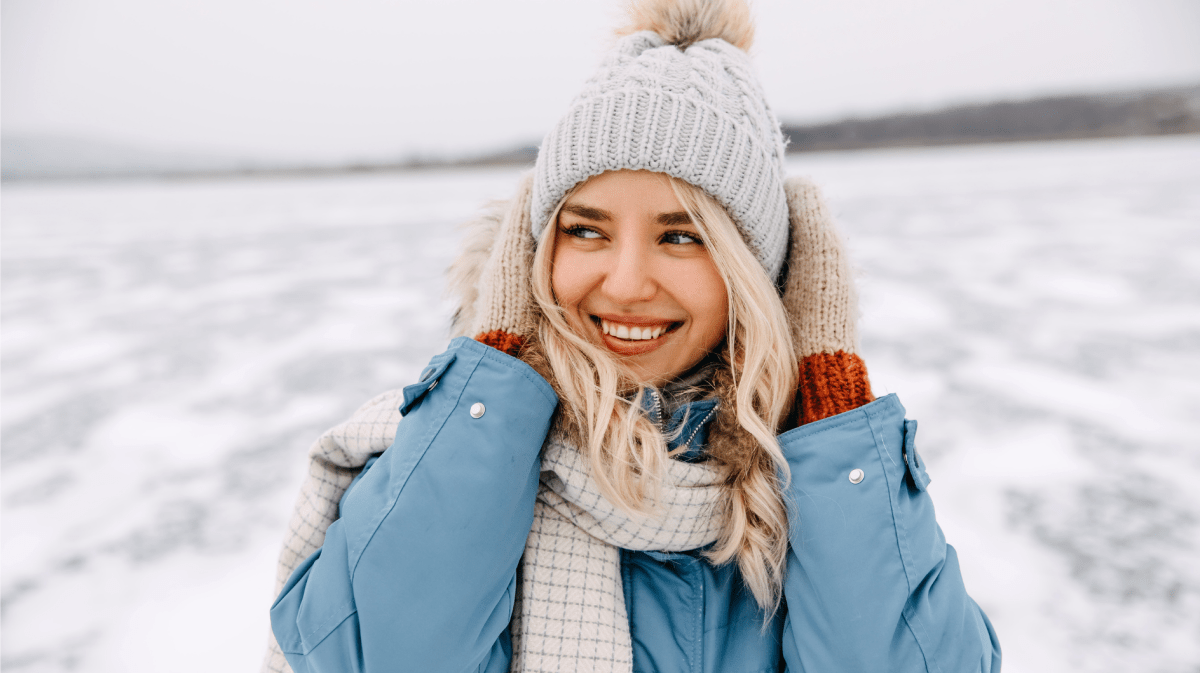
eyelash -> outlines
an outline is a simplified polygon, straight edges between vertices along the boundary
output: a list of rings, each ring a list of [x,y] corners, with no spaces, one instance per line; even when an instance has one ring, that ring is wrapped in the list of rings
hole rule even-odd
[[[697,235],[693,233],[685,231],[670,231],[664,233],[659,241],[675,245],[685,245],[691,243],[699,245],[704,245],[702,239]],[[601,233],[593,228],[581,225],[573,225],[564,229],[564,233],[571,236],[583,239],[594,239],[604,237]],[[690,239],[686,241],[668,240],[674,237]]]
[[[593,228],[580,225],[573,225],[564,229],[564,231],[567,235],[583,239],[593,239],[602,237],[602,234]],[[586,236],[585,233],[595,234],[595,236]]]
[[[682,237],[691,240],[688,242],[700,245],[704,244],[701,238],[697,235],[693,233],[684,231],[670,231],[665,233],[664,233],[660,240],[665,241],[670,237]],[[688,244],[684,242],[667,241],[673,244],[682,245]]]

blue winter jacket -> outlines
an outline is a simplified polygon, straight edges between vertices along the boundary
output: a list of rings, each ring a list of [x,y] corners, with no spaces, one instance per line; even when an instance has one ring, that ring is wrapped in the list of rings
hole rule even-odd
[[[339,519],[329,527],[323,546],[296,569],[271,609],[272,630],[295,673],[410,671],[424,673],[507,672],[511,656],[510,622],[516,587],[516,572],[531,525],[539,475],[539,454],[558,401],[550,385],[523,362],[469,339],[459,338],[431,361],[420,382],[404,389],[403,419],[393,444],[361,473],[342,499]],[[899,400],[892,394],[866,406],[783,433],[778,439],[791,468],[790,546],[782,607],[768,626],[733,563],[715,567],[695,553],[622,552],[622,573],[636,671],[672,673],[999,671],[1000,647],[988,619],[965,591],[955,550],[943,540],[926,487],[929,480],[914,446],[915,421],[906,421]]]

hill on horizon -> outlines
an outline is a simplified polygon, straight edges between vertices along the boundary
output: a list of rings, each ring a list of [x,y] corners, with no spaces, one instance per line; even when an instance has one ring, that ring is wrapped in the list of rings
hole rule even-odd
[[[930,111],[908,112],[809,124],[782,123],[782,131],[789,140],[787,152],[830,151],[893,147],[1162,135],[1200,133],[1200,85],[1145,91],[1055,96],[954,106]],[[4,181],[157,177],[175,178],[248,175],[291,175],[404,170],[437,167],[533,164],[537,154],[536,142],[496,151],[483,150],[470,157],[399,157],[386,161],[332,163],[255,160],[225,155],[166,150],[95,138],[42,135],[3,135],[0,141],[0,176]]]

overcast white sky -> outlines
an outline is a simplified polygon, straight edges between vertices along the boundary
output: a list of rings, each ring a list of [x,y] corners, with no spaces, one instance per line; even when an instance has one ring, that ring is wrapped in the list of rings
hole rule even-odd
[[[597,62],[621,14],[618,0],[6,0],[2,4],[2,121],[4,133],[74,135],[111,139],[148,146],[265,158],[325,161],[481,151],[540,140]],[[1059,92],[1096,91],[1200,82],[1200,0],[760,0],[754,4],[759,30],[754,52],[768,97],[781,119],[800,121]]]

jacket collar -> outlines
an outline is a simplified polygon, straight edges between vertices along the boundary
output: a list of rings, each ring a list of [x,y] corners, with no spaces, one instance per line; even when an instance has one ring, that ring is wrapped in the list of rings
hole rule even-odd
[[[673,458],[692,463],[701,462],[705,459],[704,450],[707,440],[708,425],[714,417],[720,404],[719,399],[713,397],[680,401],[671,410],[667,410],[667,401],[668,393],[652,388],[643,389],[642,406],[648,417],[658,425],[667,441],[668,450],[673,452],[680,451]]]

